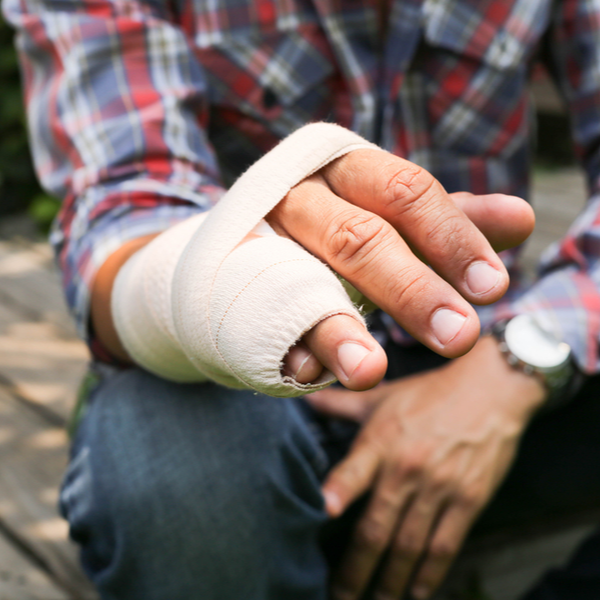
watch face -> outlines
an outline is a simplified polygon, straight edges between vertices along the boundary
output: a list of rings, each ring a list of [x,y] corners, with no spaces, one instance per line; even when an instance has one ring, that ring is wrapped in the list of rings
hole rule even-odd
[[[511,353],[524,362],[537,368],[544,369],[552,369],[563,365],[569,358],[571,351],[569,345],[556,339],[553,335],[543,330],[530,315],[521,315],[512,319],[507,323],[504,335],[506,343]]]

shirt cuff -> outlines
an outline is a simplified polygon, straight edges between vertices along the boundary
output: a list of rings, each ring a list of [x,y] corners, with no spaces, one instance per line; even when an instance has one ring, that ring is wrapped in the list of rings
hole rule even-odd
[[[511,298],[500,302],[495,306],[478,309],[483,326],[488,326],[497,321],[521,314],[533,314],[541,327],[552,333],[559,339],[569,344],[575,364],[584,374],[593,375],[600,372],[600,362],[598,354],[600,331],[600,291],[588,273],[581,271],[575,264],[548,273],[516,298]]]

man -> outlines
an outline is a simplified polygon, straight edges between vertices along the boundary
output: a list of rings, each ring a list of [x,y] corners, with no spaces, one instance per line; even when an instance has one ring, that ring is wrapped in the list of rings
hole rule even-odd
[[[566,342],[580,371],[596,373],[600,301],[597,267],[598,203],[594,196],[566,238],[546,258],[541,279],[527,289],[515,284],[507,300],[482,315],[485,327],[500,323],[496,336],[478,337],[477,319],[466,301],[482,305],[499,299],[508,284],[504,268],[456,205],[499,247],[522,240],[531,225],[530,213],[511,197],[526,195],[529,163],[528,67],[542,47],[571,107],[578,145],[594,193],[598,174],[598,10],[592,0],[486,0],[401,0],[391,3],[246,1],[238,3],[4,1],[7,18],[19,29],[35,161],[44,185],[66,200],[53,239],[62,266],[69,303],[100,364],[102,380],[93,393],[77,436],[61,499],[74,538],[82,545],[83,565],[105,598],[325,598],[328,572],[317,541],[344,518],[326,524],[320,480],[328,516],[337,518],[359,499],[350,540],[333,572],[332,595],[339,600],[357,600],[369,586],[375,599],[399,598],[408,587],[415,598],[426,598],[439,585],[468,530],[505,475],[529,421],[546,400],[566,399],[574,383],[564,356],[545,366],[525,359],[522,370],[510,367],[503,353],[522,359],[527,353],[509,336],[512,316],[535,315],[525,326],[536,340],[547,339],[553,356]],[[111,302],[114,280],[132,255],[162,231],[212,205],[236,176],[298,126],[315,120],[335,120],[396,156],[369,149],[353,151],[294,187],[267,217],[269,224],[329,264],[421,342],[447,357],[467,356],[417,376],[401,378],[359,395],[380,380],[387,365],[378,344],[359,322],[340,315],[322,321],[289,353],[283,371],[308,384],[326,367],[351,391],[321,390],[309,400],[314,410],[362,421],[360,432],[315,413],[306,403],[265,398],[210,385],[178,385],[136,369],[117,370],[101,363],[130,360],[115,330]],[[429,358],[406,367],[416,354],[390,344],[391,372],[418,370],[431,365]],[[392,320],[381,316],[389,336],[400,343],[407,338]],[[435,268],[431,272],[407,251],[404,239]],[[510,240],[509,224],[521,223]]]

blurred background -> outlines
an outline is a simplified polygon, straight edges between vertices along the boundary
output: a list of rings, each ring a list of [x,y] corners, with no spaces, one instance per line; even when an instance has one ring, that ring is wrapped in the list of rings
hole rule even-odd
[[[2,84],[0,88],[0,234],[9,235],[16,228],[31,236],[35,231],[46,232],[58,208],[58,202],[42,192],[36,180],[29,153],[18,66],[13,44],[13,33],[9,26],[0,17],[0,80]],[[23,218],[26,214],[28,219]]]

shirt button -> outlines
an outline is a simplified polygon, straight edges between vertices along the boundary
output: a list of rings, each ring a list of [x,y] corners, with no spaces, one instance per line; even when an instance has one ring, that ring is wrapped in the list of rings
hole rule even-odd
[[[263,104],[266,109],[271,109],[275,107],[278,103],[278,99],[275,93],[272,89],[268,87],[264,89],[263,96]]]

